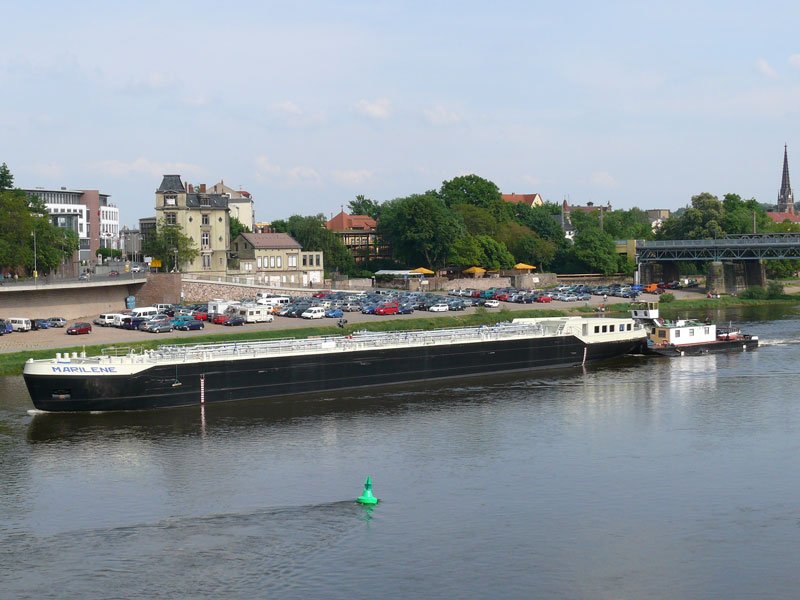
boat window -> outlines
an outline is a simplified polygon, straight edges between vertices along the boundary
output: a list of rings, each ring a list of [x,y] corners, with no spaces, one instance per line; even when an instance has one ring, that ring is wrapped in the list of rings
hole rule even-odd
[[[583,325],[582,323],[582,335],[584,335],[584,336],[588,334],[588,324],[584,323]]]
[[[607,332],[607,325],[603,325],[602,328],[602,332],[605,333]]]
[[[660,338],[665,338],[666,336],[666,330],[661,329],[657,331],[659,339]]]
[[[710,329],[709,327],[705,327],[704,330],[704,334],[708,335],[710,333]]]
[[[689,335],[690,337],[695,335],[695,331],[693,328],[689,330]]]
[[[599,333],[600,329],[600,327],[598,326],[594,326],[594,333]]]
[[[676,338],[680,337],[680,335],[681,331],[678,329],[677,328],[675,332],[675,336]]]
[[[609,326],[609,330],[610,332],[614,332],[615,331],[615,327],[613,324]]]

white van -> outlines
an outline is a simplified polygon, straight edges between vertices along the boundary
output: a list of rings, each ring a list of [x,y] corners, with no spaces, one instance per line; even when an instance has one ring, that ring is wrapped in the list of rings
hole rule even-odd
[[[94,324],[105,327],[110,326],[114,326],[116,317],[120,317],[120,319],[123,315],[115,313],[105,313],[100,315],[92,321]]]
[[[32,330],[32,325],[30,319],[26,318],[15,318],[13,317],[6,320],[12,325],[13,331],[18,332],[16,331],[23,332]]]
[[[273,308],[278,307],[282,307],[290,304],[290,297],[270,296],[262,296],[260,292],[256,302],[256,303],[262,305],[269,306]]]
[[[172,310],[174,305],[165,303],[160,303],[155,305],[155,308],[159,310],[160,312],[164,312],[168,310]]]
[[[266,306],[255,305],[243,306],[238,306],[236,314],[244,319],[246,323],[272,322],[274,318],[270,307]]]
[[[161,312],[155,307],[143,307],[132,309],[130,317],[151,318],[159,314]]]
[[[305,319],[319,319],[324,318],[326,309],[320,306],[312,306],[302,313],[301,317]]]

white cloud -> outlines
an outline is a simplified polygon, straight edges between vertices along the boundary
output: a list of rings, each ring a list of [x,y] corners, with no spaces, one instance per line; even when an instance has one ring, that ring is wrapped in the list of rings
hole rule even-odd
[[[285,114],[298,116],[303,114],[303,110],[296,104],[290,101],[284,101],[274,104],[272,107],[273,110],[280,113],[285,113]]]
[[[62,165],[54,163],[47,164],[34,164],[26,168],[25,171],[42,178],[48,178],[52,179],[61,177],[64,174],[65,170]]]
[[[598,187],[607,188],[612,188],[617,187],[617,183],[615,179],[612,175],[607,172],[602,171],[598,171],[591,174],[590,178],[590,182],[594,185]]]
[[[459,114],[452,110],[448,109],[440,105],[432,107],[422,111],[426,119],[430,124],[438,126],[455,124],[461,122],[462,118]]]
[[[298,166],[292,168],[287,171],[287,177],[290,182],[299,183],[317,183],[320,181],[320,177],[316,170],[310,167],[304,166]]]
[[[800,54],[792,54],[789,58],[789,63],[791,66],[796,68],[800,68]]]
[[[270,162],[269,157],[262,155],[255,158],[256,167],[256,177],[260,179],[266,179],[280,175],[281,171],[281,167]]]
[[[333,176],[334,180],[340,183],[348,185],[361,184],[371,179],[373,175],[373,172],[365,169],[355,170],[334,171]]]
[[[759,72],[765,76],[773,79],[778,77],[778,73],[764,58],[756,60],[756,65]]]
[[[172,162],[156,162],[146,158],[140,157],[133,161],[127,162],[116,160],[107,160],[94,163],[92,166],[100,172],[109,175],[116,177],[122,177],[134,174],[143,174],[157,179],[165,174],[173,173],[185,176],[201,176],[204,170],[198,165],[190,163]]]
[[[381,98],[374,101],[362,100],[356,103],[355,108],[361,114],[370,118],[377,119],[387,119],[391,113],[391,104],[389,100],[385,98]]]

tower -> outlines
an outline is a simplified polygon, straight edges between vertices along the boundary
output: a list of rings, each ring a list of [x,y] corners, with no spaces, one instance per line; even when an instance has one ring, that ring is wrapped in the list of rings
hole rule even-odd
[[[790,184],[788,164],[788,156],[787,147],[785,144],[784,154],[783,169],[781,186],[778,198],[777,209],[777,213],[787,213],[794,214],[794,206],[793,195]]]

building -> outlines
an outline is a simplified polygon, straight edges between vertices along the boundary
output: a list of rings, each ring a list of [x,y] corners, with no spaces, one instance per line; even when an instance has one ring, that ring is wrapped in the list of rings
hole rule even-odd
[[[199,252],[198,256],[188,264],[179,264],[178,269],[183,272],[200,275],[215,276],[222,276],[226,275],[229,241],[229,217],[228,198],[223,194],[207,192],[205,184],[201,184],[197,190],[190,184],[183,184],[180,175],[164,175],[160,186],[156,191],[156,219],[158,228],[167,225],[179,225],[185,235],[191,238]]]
[[[100,247],[119,249],[120,245],[119,236],[119,209],[109,202],[110,195],[101,193],[97,190],[70,190],[65,187],[57,189],[40,188],[24,190],[28,196],[38,196],[44,203],[53,223],[57,225],[72,228],[78,235],[80,245],[77,260],[88,262],[94,260]]]
[[[595,205],[591,202],[587,202],[586,206],[574,205],[570,205],[566,199],[562,203],[561,215],[555,217],[564,230],[566,238],[572,240],[576,232],[572,223],[571,217],[571,213],[576,212],[592,213],[595,212],[599,213],[599,217],[601,224],[605,213],[612,210],[610,202],[605,206],[599,205]]]
[[[324,279],[324,257],[321,251],[305,252],[297,241],[287,233],[242,233],[231,243],[231,258],[239,261],[238,273],[252,278],[253,282],[278,287],[322,286]]]
[[[651,228],[654,232],[660,228],[666,220],[670,218],[672,212],[668,209],[649,209],[645,211],[651,223]]]
[[[779,193],[776,211],[778,213],[785,213],[794,214],[794,207],[793,194],[790,183],[788,163],[788,148],[785,144],[784,151],[784,155],[782,177],[781,185]]]
[[[143,260],[142,249],[142,235],[139,229],[130,229],[126,226],[123,226],[120,231],[120,248],[123,254],[123,257],[135,263],[139,263]],[[155,218],[153,218],[153,225],[155,228]]]
[[[333,217],[324,224],[326,228],[337,235],[353,257],[357,264],[361,264],[366,261],[379,260],[389,260],[391,256],[390,248],[382,240],[377,232],[377,224],[374,218],[364,215],[350,215],[342,211],[337,215]]]
[[[254,202],[250,193],[243,190],[235,190],[224,184],[222,180],[209,188],[209,192],[225,196],[228,200],[229,213],[231,217],[234,217],[251,232],[255,231],[254,224],[255,226]]]
[[[544,201],[540,194],[536,193],[528,194],[522,194],[518,195],[514,193],[509,194],[502,194],[501,197],[503,201],[517,204],[524,204],[532,208],[535,207],[539,207],[544,205]]]

